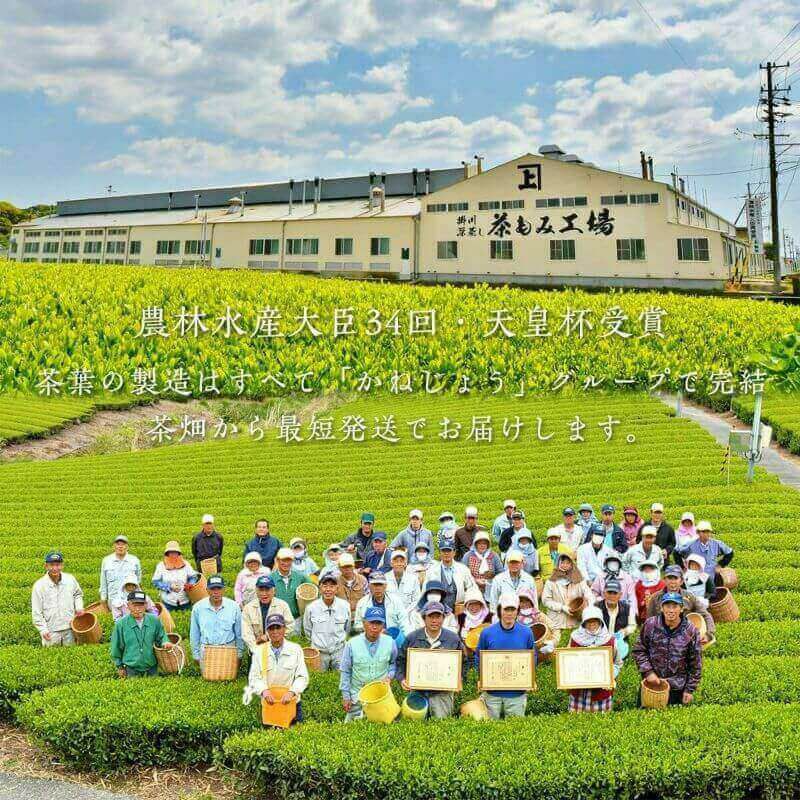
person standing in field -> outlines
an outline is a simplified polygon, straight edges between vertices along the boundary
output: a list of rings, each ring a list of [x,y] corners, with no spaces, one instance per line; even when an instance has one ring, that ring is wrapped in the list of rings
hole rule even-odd
[[[128,614],[117,620],[112,634],[111,647],[111,656],[121,678],[136,678],[157,675],[157,663],[154,646],[171,649],[173,645],[167,638],[162,623],[158,617],[146,613],[147,597],[144,592],[137,590],[128,594]]]
[[[201,571],[201,564],[203,560],[214,558],[216,563],[216,573],[222,573],[222,554],[224,542],[223,537],[215,528],[213,515],[205,514],[202,518],[202,526],[201,531],[195,534],[192,540],[192,552],[197,571]]]
[[[111,608],[123,588],[122,582],[131,574],[135,575],[138,585],[141,581],[142,575],[141,564],[138,558],[128,552],[129,547],[128,538],[121,534],[116,536],[113,543],[114,552],[103,558],[100,571],[100,598]]]
[[[46,647],[75,644],[71,624],[74,617],[83,615],[83,592],[74,576],[63,572],[63,555],[58,551],[49,551],[44,558],[46,574],[37,580],[33,586],[31,602],[33,624],[40,633],[42,645]]]
[[[165,546],[163,559],[156,565],[151,584],[160,591],[161,602],[169,611],[186,610],[190,608],[191,603],[185,589],[188,580],[197,574],[183,557],[179,542],[170,540]]]

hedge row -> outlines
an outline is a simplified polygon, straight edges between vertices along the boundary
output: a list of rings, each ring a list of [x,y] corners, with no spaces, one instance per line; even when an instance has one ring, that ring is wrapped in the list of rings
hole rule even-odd
[[[174,763],[194,763],[208,759],[221,738],[216,733],[209,738],[210,729],[220,734],[259,726],[257,713],[240,705],[240,697],[243,681],[227,684],[212,684],[199,678],[183,677],[135,681],[101,680],[74,684],[67,693],[57,686],[31,695],[18,706],[17,719],[38,741],[56,752],[61,760],[76,768],[106,772],[136,764],[159,766]],[[800,658],[767,656],[708,660],[696,699],[697,704],[727,705],[741,702],[758,703],[773,702],[800,703]],[[338,688],[338,673],[315,674],[302,702],[307,720],[330,723],[342,721],[343,715]],[[554,669],[548,664],[537,672],[538,691],[529,695],[528,715],[553,715],[566,711],[567,694],[556,689]],[[618,709],[631,709],[637,706],[640,679],[634,663],[627,662],[620,674],[614,701]],[[456,705],[477,696],[475,673],[471,672]],[[143,749],[126,747],[126,741],[148,741]],[[398,683],[393,684],[398,699],[403,698]]]
[[[634,800],[668,797],[672,800],[743,800],[754,797],[787,798],[800,791],[800,704],[755,706],[676,708],[658,712],[630,711],[603,716],[562,714],[545,719],[514,719],[501,724],[450,720],[437,723],[411,722],[389,726],[349,725],[346,736],[331,736],[330,725],[311,724],[281,732],[267,730],[234,735],[225,742],[221,762],[235,771],[243,796],[347,800],[477,800],[501,797],[505,800],[571,800],[575,798]]]

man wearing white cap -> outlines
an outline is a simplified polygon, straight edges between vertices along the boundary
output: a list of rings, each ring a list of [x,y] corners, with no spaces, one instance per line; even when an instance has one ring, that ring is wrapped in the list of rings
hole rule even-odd
[[[285,602],[289,607],[295,622],[289,630],[290,633],[299,633],[302,622],[302,616],[300,612],[296,596],[297,589],[300,585],[312,582],[306,575],[297,571],[293,567],[294,556],[290,548],[282,548],[277,551],[275,562],[275,567],[271,574],[273,580],[275,584],[275,596]]]
[[[192,540],[192,553],[197,570],[201,571],[201,561],[212,558],[216,558],[216,573],[222,573],[222,565],[223,537],[214,527],[214,518],[210,513],[202,516],[202,526],[201,531],[195,534]]]
[[[656,543],[657,535],[656,529],[650,525],[645,525],[640,532],[641,541],[628,549],[623,558],[623,569],[635,580],[639,580],[641,576],[640,571],[642,563],[653,562],[660,572],[663,570],[666,560],[664,553]]]
[[[456,555],[456,559],[461,561],[472,546],[474,537],[477,532],[486,532],[486,528],[478,524],[478,510],[476,506],[472,505],[466,507],[465,512],[465,520],[464,525],[455,531]]]
[[[482,650],[531,650],[534,654],[534,664],[538,657],[534,638],[530,629],[517,621],[519,599],[515,594],[504,593],[499,596],[498,608],[500,617],[499,621],[493,624],[481,632],[475,654],[475,667],[478,672],[478,684],[480,689],[480,654]],[[498,719],[503,715],[507,718],[525,716],[527,692],[515,690],[482,691],[481,697],[486,705],[491,718]]]
[[[121,592],[124,579],[131,575],[135,575],[138,585],[141,581],[141,564],[138,558],[128,552],[128,538],[121,534],[115,537],[113,544],[114,552],[103,558],[100,571],[100,597],[110,608]]]
[[[391,557],[391,571],[385,573],[387,581],[387,595],[391,595],[401,602],[407,614],[416,606],[421,594],[421,588],[418,576],[407,568],[408,557],[403,550],[393,551]]]
[[[431,531],[423,527],[422,521],[423,517],[423,512],[418,509],[412,509],[409,514],[409,524],[404,530],[399,532],[388,547],[393,550],[399,547],[405,548],[408,553],[414,553],[421,542],[427,545],[429,552],[433,553],[433,537]]]
[[[538,608],[538,597],[534,578],[523,570],[524,554],[516,550],[509,550],[506,557],[506,570],[497,575],[492,582],[488,604],[491,610],[496,608],[502,594],[518,595],[519,589],[528,589],[532,591],[535,599],[534,608]]]
[[[713,528],[710,522],[706,520],[700,520],[697,524],[696,528],[698,536],[697,540],[679,550],[677,554],[685,566],[687,556],[692,555],[701,556],[704,561],[703,571],[713,577],[721,568],[725,567],[732,561],[734,553],[733,549],[719,539],[712,537]]]
[[[499,543],[502,533],[507,529],[512,527],[512,515],[516,508],[516,502],[512,499],[506,499],[503,504],[504,509],[503,513],[496,518],[492,526],[491,533],[494,541]]]
[[[655,502],[651,505],[650,514],[650,519],[645,522],[645,526],[650,525],[655,528],[656,532],[655,544],[661,549],[664,554],[664,561],[668,562],[671,554],[676,546],[675,530],[666,522],[664,514],[664,507],[661,503]],[[644,526],[640,532],[638,541],[640,542]]]

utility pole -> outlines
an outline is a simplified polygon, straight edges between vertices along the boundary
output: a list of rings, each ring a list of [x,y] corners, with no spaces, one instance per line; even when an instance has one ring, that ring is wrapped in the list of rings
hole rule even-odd
[[[767,62],[766,67],[760,65],[760,69],[765,70],[767,78],[766,99],[762,97],[759,102],[767,107],[765,120],[768,126],[768,137],[771,207],[771,236],[773,248],[774,264],[774,276],[775,292],[780,293],[782,287],[781,280],[781,237],[779,224],[778,169],[775,145],[775,127],[776,117],[785,116],[776,110],[775,92],[784,92],[786,88],[778,88],[774,86],[773,74],[776,69],[788,67],[789,63],[778,65],[773,62]]]

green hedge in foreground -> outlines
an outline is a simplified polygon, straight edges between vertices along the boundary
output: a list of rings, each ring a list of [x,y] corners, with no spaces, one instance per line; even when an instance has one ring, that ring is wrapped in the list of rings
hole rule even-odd
[[[40,742],[57,753],[60,759],[74,768],[107,772],[126,769],[135,764],[158,766],[209,761],[222,734],[259,727],[258,702],[246,708],[240,703],[243,680],[226,684],[209,683],[197,677],[141,679],[137,681],[103,680],[72,684],[68,693],[58,686],[33,694],[18,705],[17,719]],[[696,695],[697,705],[777,702],[800,703],[800,658],[767,656],[707,660],[702,684]],[[337,673],[314,674],[303,699],[304,715],[309,722],[339,723],[343,720]],[[567,710],[567,694],[556,689],[553,666],[545,665],[537,672],[538,691],[529,695],[527,714],[538,717],[556,715]],[[639,677],[634,664],[628,662],[620,674],[615,700],[618,709],[634,709],[638,701]],[[475,675],[472,671],[456,704],[476,697]],[[404,696],[397,683],[393,685],[398,700]]]
[[[233,735],[223,745],[222,763],[235,771],[243,796],[317,800],[496,800],[569,800],[585,798],[624,800],[694,800],[701,797],[713,800],[743,800],[750,797],[788,798],[800,791],[800,706],[772,704],[767,706],[747,705],[723,708],[713,706],[613,713],[599,720],[596,715],[565,715],[494,722],[451,720],[440,722],[406,722],[384,727],[359,722],[348,727],[347,736],[332,736],[330,725],[312,724],[286,731],[262,731]]]

